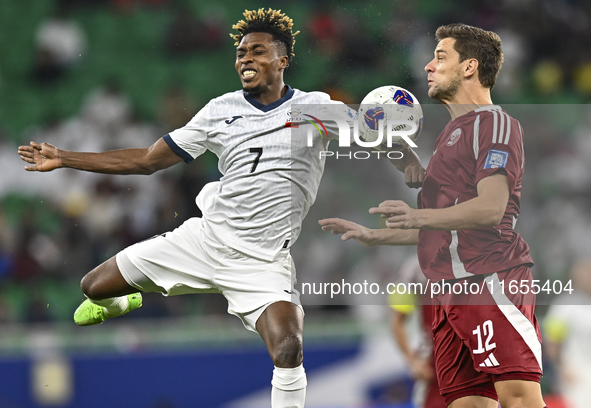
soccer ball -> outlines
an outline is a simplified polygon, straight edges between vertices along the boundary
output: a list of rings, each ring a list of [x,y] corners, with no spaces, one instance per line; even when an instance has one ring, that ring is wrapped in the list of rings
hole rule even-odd
[[[362,141],[375,143],[374,148],[380,150],[394,150],[409,146],[403,136],[414,142],[421,132],[423,124],[423,113],[419,102],[414,95],[407,90],[396,86],[383,86],[373,90],[367,94],[360,104],[358,118],[359,136]],[[387,130],[386,126],[388,120],[397,121],[409,121],[416,125],[396,123],[390,124],[393,134],[391,147],[387,146]],[[382,140],[378,143],[380,123],[382,127]]]

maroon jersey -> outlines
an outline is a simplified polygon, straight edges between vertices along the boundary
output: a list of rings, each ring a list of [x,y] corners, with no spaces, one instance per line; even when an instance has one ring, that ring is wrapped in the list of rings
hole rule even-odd
[[[430,280],[435,281],[468,277],[477,274],[490,274],[526,264],[533,265],[528,246],[514,228],[520,209],[521,184],[524,168],[523,131],[519,123],[498,106],[487,106],[465,114],[449,122],[436,141],[433,155],[427,168],[423,186],[418,198],[419,208],[446,208],[477,197],[477,184],[481,179],[496,173],[505,174],[508,178],[510,189],[509,203],[499,226],[479,229],[454,231],[420,230],[419,235],[418,253],[421,269]]]

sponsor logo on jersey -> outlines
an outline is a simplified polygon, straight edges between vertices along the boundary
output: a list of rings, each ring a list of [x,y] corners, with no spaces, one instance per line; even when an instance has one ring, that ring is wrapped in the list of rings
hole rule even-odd
[[[501,150],[491,149],[488,153],[484,165],[484,169],[499,168],[505,168],[508,161],[509,153]]]
[[[461,135],[461,129],[459,128],[455,130],[454,130],[451,135],[446,144],[447,146],[451,146],[455,144],[459,139]]]
[[[243,118],[243,116],[233,116],[232,118],[225,121],[225,123],[229,125],[236,121],[237,120],[241,118]]]

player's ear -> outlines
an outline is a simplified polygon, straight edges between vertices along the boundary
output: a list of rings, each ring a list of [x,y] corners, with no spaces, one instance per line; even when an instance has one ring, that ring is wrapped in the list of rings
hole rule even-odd
[[[477,73],[478,69],[479,63],[477,59],[472,58],[465,61],[464,60],[465,65],[464,72],[464,77],[468,78],[473,76],[473,75]]]
[[[283,55],[280,59],[280,68],[283,69],[287,68],[289,65],[289,59],[287,55]]]

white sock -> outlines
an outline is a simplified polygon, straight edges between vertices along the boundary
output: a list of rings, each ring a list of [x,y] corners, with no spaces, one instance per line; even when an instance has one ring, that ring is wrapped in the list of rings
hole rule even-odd
[[[101,300],[93,300],[89,299],[91,303],[99,305],[104,307],[107,314],[112,316],[120,314],[124,312],[127,308],[129,303],[127,296],[117,297],[109,298]]]
[[[307,382],[304,367],[301,365],[295,368],[281,368],[275,367],[273,373],[272,386],[272,408],[303,408],[305,399]]]
[[[299,390],[292,391],[288,391],[277,389],[276,387],[272,387],[271,400],[272,398],[272,408],[303,408],[304,406],[306,391],[306,387]]]

